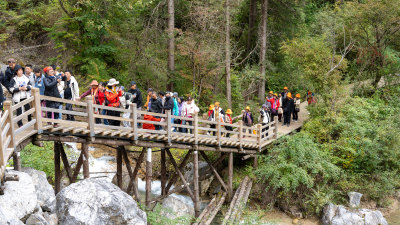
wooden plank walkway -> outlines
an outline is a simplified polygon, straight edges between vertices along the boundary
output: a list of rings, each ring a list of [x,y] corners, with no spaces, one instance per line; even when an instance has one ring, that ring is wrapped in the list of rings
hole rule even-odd
[[[252,127],[243,126],[241,121],[235,124],[228,124],[203,120],[196,115],[192,118],[186,118],[173,116],[170,111],[160,114],[137,110],[136,105],[132,104],[130,109],[115,108],[103,106],[93,105],[91,97],[87,97],[84,102],[78,102],[39,95],[38,89],[32,89],[32,97],[16,105],[12,105],[9,101],[4,104],[5,111],[0,119],[0,175],[4,174],[6,164],[15,151],[19,151],[33,140],[40,141],[69,141],[80,140],[80,142],[87,142],[114,145],[135,145],[144,147],[179,148],[203,151],[210,151],[231,152],[243,154],[256,154],[265,150],[270,143],[282,136],[289,134],[303,125],[308,116],[306,109],[306,102],[302,103],[298,123],[292,122],[290,127],[283,126],[276,120],[264,126],[258,124]],[[70,111],[43,107],[39,104],[44,100],[57,101],[63,104],[73,104],[74,111]],[[42,117],[45,112],[61,113],[65,115],[74,115],[77,121],[56,120]],[[107,119],[130,123],[131,127],[115,126],[108,126],[95,123],[96,119]],[[99,109],[111,110],[121,112],[121,117],[112,117],[104,115],[95,114]],[[32,109],[16,117],[16,109],[26,104],[30,104]],[[162,127],[160,130],[150,130],[142,129],[144,124],[151,124]],[[145,115],[163,119],[159,122],[144,120]],[[171,118],[185,120],[186,124],[175,124],[171,123]],[[190,132],[181,133],[172,131],[173,127],[186,129]],[[17,120],[22,120],[25,124],[20,129],[17,125]],[[34,115],[31,122],[26,121],[28,114]],[[231,126],[234,131],[227,131],[223,126]],[[127,117],[122,117],[122,113],[130,114]],[[53,127],[52,123],[57,123],[59,127]],[[266,127],[270,128],[266,131],[261,131]],[[214,124],[217,128],[209,128]],[[230,137],[226,137],[229,132]]]

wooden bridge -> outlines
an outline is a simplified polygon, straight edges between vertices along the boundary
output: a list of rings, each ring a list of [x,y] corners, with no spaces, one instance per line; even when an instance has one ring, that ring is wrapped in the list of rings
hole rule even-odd
[[[84,178],[89,178],[89,157],[88,148],[89,144],[102,144],[113,146],[117,149],[116,157],[117,161],[117,177],[118,185],[122,187],[122,167],[124,163],[130,176],[128,193],[133,194],[136,200],[140,201],[138,193],[137,180],[138,171],[146,153],[146,206],[150,207],[152,203],[156,203],[171,194],[185,189],[194,202],[196,215],[200,215],[199,178],[198,164],[200,156],[209,164],[209,169],[220,183],[227,196],[227,200],[232,199],[233,153],[243,154],[247,157],[254,156],[265,150],[269,144],[278,138],[278,124],[276,120],[264,126],[258,125],[251,127],[244,126],[241,121],[233,124],[222,123],[218,118],[216,122],[203,119],[196,115],[192,118],[181,117],[172,115],[170,111],[161,114],[138,110],[135,104],[131,105],[130,109],[116,108],[98,105],[94,105],[91,97],[87,97],[83,102],[73,101],[45,96],[41,96],[38,89],[32,89],[32,97],[14,105],[9,100],[4,103],[4,112],[0,119],[0,165],[1,185],[4,189],[4,183],[7,179],[5,167],[9,159],[13,157],[15,170],[20,170],[21,165],[19,154],[29,142],[40,146],[41,141],[54,141],[55,185],[56,193],[60,191],[61,181],[61,159],[70,183],[75,182],[82,167]],[[152,148],[159,148],[161,152],[161,180],[162,194],[159,198],[151,199],[152,160]],[[73,142],[82,143],[81,153],[75,168],[71,168],[61,142]],[[183,169],[189,161],[191,155],[193,155],[194,174],[192,188],[183,175]],[[138,146],[143,148],[136,160],[136,166],[132,169],[128,156],[131,152],[127,150],[124,146]],[[72,104],[73,110],[58,109],[41,107],[42,100],[58,102],[62,104]],[[61,113],[65,115],[73,115],[77,121],[58,120],[42,117],[45,112]],[[96,123],[96,119],[116,120],[130,123],[131,127],[111,126]],[[218,171],[218,166],[228,156],[228,179],[226,183]],[[109,110],[130,113],[129,118],[107,116],[97,113],[102,110]],[[173,157],[170,149],[187,149],[185,157],[178,164]],[[162,130],[152,130],[142,129],[143,124],[152,124],[162,126]],[[213,162],[206,156],[205,151],[219,152],[219,157]],[[16,117],[16,110],[30,103],[31,109]],[[164,119],[160,122],[144,120],[144,114]],[[166,154],[175,170],[168,173],[166,163]],[[188,121],[187,125],[171,123],[172,119]],[[170,190],[179,178],[184,185]],[[176,128],[186,128],[189,132],[185,133],[172,131]],[[231,126],[234,131],[227,131],[223,126]],[[19,120],[23,121],[24,125],[20,127],[16,126]],[[32,115],[32,121],[27,121],[28,115]],[[58,123],[59,127],[54,127],[51,123]],[[217,128],[209,128],[214,124]]]

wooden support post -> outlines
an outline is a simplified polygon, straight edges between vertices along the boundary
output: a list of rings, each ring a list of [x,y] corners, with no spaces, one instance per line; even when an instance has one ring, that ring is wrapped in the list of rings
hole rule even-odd
[[[258,135],[257,137],[258,141],[258,151],[261,152],[262,140],[262,125],[260,124],[257,125],[258,133],[257,131]]]
[[[199,165],[198,152],[199,151],[195,150],[193,156],[193,168],[194,172],[193,176],[193,180],[194,186],[193,184],[194,190],[194,203],[195,217],[198,217],[200,214],[199,189]]]
[[[130,177],[130,179],[135,179],[134,175],[133,177],[133,172],[131,166],[130,161],[128,157],[127,152],[125,149],[124,147],[122,152],[123,154],[123,158],[125,162],[128,173]],[[139,201],[139,196],[136,184],[135,186],[134,191],[133,195],[134,194],[136,200]],[[136,181],[135,181],[136,183],[135,184],[138,182]],[[129,188],[129,185],[128,186]]]
[[[197,145],[198,145],[198,113],[195,113],[194,118],[194,136],[195,140],[194,144]]]
[[[87,108],[86,110],[88,114],[87,120],[88,126],[89,131],[90,131],[89,135],[90,135],[92,142],[94,139],[95,134],[94,131],[95,121],[94,116],[93,101],[93,97],[91,96],[87,96],[86,99],[87,104]]]
[[[69,164],[68,159],[63,146],[61,142],[59,142],[59,146],[61,155],[62,162],[63,160],[64,168],[65,170],[69,179],[70,183],[72,183],[73,177],[73,173],[72,175],[71,169]]]
[[[276,115],[274,118],[274,123],[275,121],[274,126],[274,138],[277,139],[278,137],[278,125],[279,121],[278,123],[278,118]]]
[[[164,196],[166,195],[166,178],[167,180],[166,173],[166,156],[165,149],[161,149],[161,195]]]
[[[55,194],[59,193],[59,192],[61,188],[61,166],[60,155],[61,155],[59,146],[59,142],[54,142],[54,156],[55,174]]]
[[[34,97],[33,106],[35,108],[34,119],[36,119],[36,123],[35,124],[34,129],[37,130],[38,134],[41,134],[42,132],[42,117],[41,112],[42,114],[41,105],[40,94],[40,90],[37,88],[32,88],[31,92]]]
[[[76,180],[78,175],[83,163],[83,152],[81,151],[80,157],[79,157],[76,165],[74,171],[72,178],[71,184],[72,182],[73,184]]]
[[[21,165],[20,152],[14,152],[13,154],[13,158],[14,170],[19,171],[21,171]]]
[[[116,156],[117,162],[117,186],[122,189],[122,151],[124,151],[123,147],[122,146],[118,146],[120,147],[117,147],[116,152],[117,150],[117,158]]]
[[[166,113],[167,117],[166,115],[167,129],[166,127],[167,131],[167,136],[168,144],[171,145],[171,141],[172,127],[172,123],[171,110],[166,110]]]
[[[11,140],[9,146],[6,146],[6,148],[11,148],[15,149],[15,137],[14,132],[15,130],[13,120],[12,102],[10,101],[5,101],[4,104],[4,111],[8,111],[9,112],[8,115],[6,122],[10,124],[10,127],[7,133],[7,136],[11,136]]]
[[[182,182],[186,189],[186,190],[194,202],[194,197],[193,193],[188,184],[188,183],[184,177],[183,172],[182,174],[181,170],[176,163],[175,158],[174,160],[173,156],[169,150],[168,148],[166,151],[170,159],[170,160],[179,176],[181,178]]]
[[[175,183],[178,178],[178,173],[176,170],[175,172],[171,179],[168,181],[165,193],[168,194],[170,189],[174,183]],[[179,166],[179,169],[182,170],[186,165],[189,159],[192,152],[192,150],[189,150],[188,153],[187,153]]]
[[[83,167],[83,171],[84,179],[86,179],[90,177],[89,170],[89,156],[88,149],[89,145],[86,143],[82,143],[82,156],[83,162],[82,160]]]
[[[228,188],[221,177],[218,173],[218,172],[213,165],[206,154],[202,151],[200,151],[200,153],[205,160],[206,161],[213,172],[215,176],[220,183],[224,190],[227,191],[228,191]]]
[[[217,123],[217,136],[218,146],[221,147],[221,121],[220,114],[218,114]]]
[[[144,157],[144,154],[146,150],[145,151],[144,147],[136,162],[136,165],[133,174],[133,179],[132,177],[128,186],[127,193],[130,194],[133,187],[134,194],[138,197],[139,197],[138,192],[138,188],[137,183],[138,185],[136,178]],[[136,200],[139,202],[139,199]]]
[[[153,149],[149,148],[147,150],[146,170],[146,196],[145,203],[147,208],[150,209],[151,199],[151,190],[152,172],[152,150]]]
[[[137,104],[135,103],[133,103],[129,106],[131,106],[132,114],[131,112],[132,126],[133,137],[132,139],[136,141],[137,139],[138,141],[138,130],[137,117],[138,119],[137,110]]]
[[[257,169],[258,165],[258,159],[256,154],[253,158],[253,168],[256,169]]]
[[[239,146],[239,150],[242,151],[243,149],[243,122],[241,119],[239,122],[239,144],[240,142]]]
[[[229,202],[232,198],[233,192],[233,153],[231,152],[232,153],[227,153],[229,154],[228,167],[228,196]]]

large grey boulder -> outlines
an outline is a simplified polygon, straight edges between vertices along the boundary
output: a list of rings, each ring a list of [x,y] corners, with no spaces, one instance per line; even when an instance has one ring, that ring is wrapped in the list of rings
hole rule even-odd
[[[55,193],[52,187],[48,182],[47,180],[46,173],[42,171],[40,171],[30,168],[23,168],[23,171],[31,176],[37,195],[37,199],[40,206],[45,211],[53,212],[55,208]]]
[[[355,208],[355,207],[359,207],[361,199],[362,195],[363,196],[361,193],[355,192],[350,192],[348,193],[349,199],[349,206]]]
[[[0,215],[3,214],[3,216],[0,216],[2,220],[9,221],[18,219],[24,221],[33,213],[35,212],[38,201],[34,185],[32,179],[29,175],[25,173],[12,170],[6,172],[9,174],[15,174],[19,176],[19,181],[9,181],[5,182],[5,186],[4,195],[0,195]]]
[[[164,199],[162,205],[165,210],[163,210],[163,215],[170,219],[173,219],[185,216],[189,217],[193,217],[195,214],[193,205],[192,205],[173,195],[170,195],[170,196]]]
[[[44,212],[43,215],[44,219],[45,218],[49,225],[57,225],[58,223],[58,218],[56,214],[49,214],[48,212]]]
[[[56,197],[56,211],[60,225],[81,225],[85,224],[89,225],[124,224],[147,225],[147,217],[145,212],[141,210],[131,196],[130,196],[113,184],[103,179],[92,179],[86,179],[80,182],[72,184],[58,193]]]
[[[343,224],[350,225],[389,225],[385,219],[380,211],[375,211],[367,209],[348,210],[342,205],[337,206],[331,203],[330,203],[325,206],[323,213],[322,221],[322,225],[345,225]]]

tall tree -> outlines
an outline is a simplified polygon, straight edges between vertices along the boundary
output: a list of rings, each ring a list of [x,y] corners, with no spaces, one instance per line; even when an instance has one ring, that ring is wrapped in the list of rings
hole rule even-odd
[[[257,1],[259,0],[250,0],[249,20],[248,30],[247,47],[247,53],[249,53],[254,44],[254,29],[256,21]]]
[[[265,79],[266,63],[267,33],[268,5],[268,0],[262,0],[262,21],[261,38],[261,42],[260,63],[261,83],[259,86],[258,97],[260,102],[263,102],[265,97]]]
[[[168,74],[169,72],[168,81],[168,86],[167,88],[172,91],[173,89],[173,85],[174,79],[173,81],[173,76],[175,69],[174,51],[175,46],[174,39],[174,25],[175,21],[174,8],[174,0],[168,0],[168,51]]]
[[[225,62],[226,82],[226,92],[228,104],[229,108],[232,108],[231,91],[231,73],[230,69],[231,61],[230,42],[230,13],[229,6],[230,2],[231,1],[227,0],[225,2],[225,15],[226,23],[225,36],[226,34],[225,41]]]

